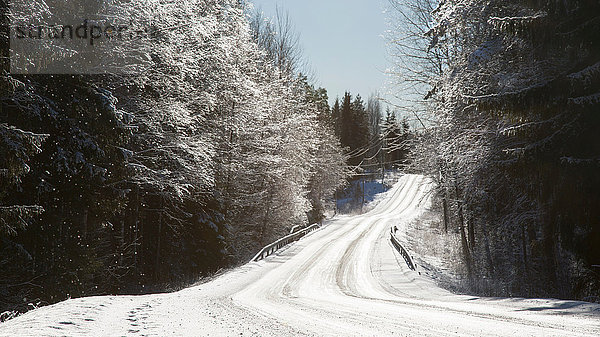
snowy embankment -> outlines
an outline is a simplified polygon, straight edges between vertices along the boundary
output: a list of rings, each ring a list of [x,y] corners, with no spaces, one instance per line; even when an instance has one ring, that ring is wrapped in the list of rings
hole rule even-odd
[[[339,212],[345,214],[359,214],[370,210],[377,205],[388,190],[399,180],[403,173],[398,170],[387,170],[383,179],[379,175],[363,176],[356,180],[353,180],[338,196],[336,203],[336,207]]]
[[[400,235],[411,220],[422,214],[428,201],[431,183],[421,176],[405,175],[370,212],[356,216],[339,216],[327,222],[323,227],[265,259],[232,270],[206,283],[173,293],[138,296],[107,296],[68,300],[55,305],[34,310],[0,325],[0,336],[66,336],[80,335],[103,336],[316,336],[385,336],[389,335],[438,336],[442,335],[481,336],[515,335],[522,336],[587,336],[600,335],[600,306],[591,303],[540,299],[486,298],[455,295],[438,287],[431,279],[408,269],[403,259],[392,246],[389,239],[389,227],[396,225]]]

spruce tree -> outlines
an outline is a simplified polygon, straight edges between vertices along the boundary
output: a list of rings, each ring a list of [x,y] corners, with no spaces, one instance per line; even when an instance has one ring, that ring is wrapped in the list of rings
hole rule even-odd
[[[340,102],[338,97],[337,96],[333,106],[332,107],[331,112],[332,122],[335,134],[339,140],[340,138],[341,140],[341,111]]]
[[[352,137],[353,145],[355,149],[361,148],[366,149],[369,147],[369,121],[366,109],[363,101],[360,95],[358,93],[357,95],[352,103],[351,108],[353,118],[352,119],[353,135]],[[365,154],[361,157],[366,157],[367,153],[364,150]]]
[[[353,124],[352,101],[352,97],[349,92],[345,92],[344,96],[342,100],[340,112],[340,140],[343,147],[349,147],[351,151],[357,149],[353,145],[352,141],[353,133]]]

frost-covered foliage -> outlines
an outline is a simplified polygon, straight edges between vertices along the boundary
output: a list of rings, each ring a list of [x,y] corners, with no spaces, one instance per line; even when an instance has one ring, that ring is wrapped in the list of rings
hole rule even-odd
[[[290,71],[283,72],[254,39],[245,8],[236,0],[195,0],[179,1],[140,0],[105,2],[112,17],[149,30],[149,34],[139,40],[105,45],[109,53],[132,56],[132,67],[109,75],[54,75],[20,76],[1,73],[0,152],[7,163],[0,172],[12,182],[0,189],[0,294],[8,300],[2,306],[20,305],[22,310],[35,298],[47,303],[67,297],[103,293],[151,291],[168,282],[189,282],[200,274],[241,262],[294,225],[321,219],[325,203],[346,179],[345,160],[336,138],[319,116],[329,108],[313,96],[305,77]],[[8,47],[7,36],[2,34],[3,58]],[[2,21],[6,21],[7,4],[2,1]]]
[[[560,296],[598,300],[599,279],[590,268],[600,258],[599,243],[600,223],[597,205],[600,201],[600,182],[596,173],[600,151],[597,130],[600,125],[598,117],[600,83],[597,69],[600,53],[596,42],[600,29],[600,9],[597,3],[576,1],[509,2],[489,0],[443,0],[428,13],[426,6],[406,15],[429,15],[421,29],[425,32],[419,55],[439,64],[439,68],[424,69],[428,87],[424,109],[430,112],[431,126],[422,132],[422,139],[413,155],[417,167],[430,173],[437,181],[446,227],[456,228],[461,233],[461,245],[474,290],[494,294]]]
[[[306,84],[304,77],[290,77],[269,64],[264,64],[253,77],[255,88],[246,92],[246,97],[232,103],[232,109],[212,121],[221,127],[219,135],[220,142],[218,150],[217,189],[225,200],[228,217],[231,221],[230,233],[233,253],[248,259],[250,253],[285,233],[294,225],[308,223],[307,213],[314,207],[320,207],[323,201],[332,197],[335,189],[342,184],[345,178],[345,161],[338,142],[325,124],[318,120],[318,106],[305,96]],[[322,208],[318,216],[322,216]]]
[[[287,231],[292,225],[308,221],[306,214],[311,208],[308,197],[310,180],[314,175],[325,170],[334,177],[314,187],[329,192],[341,184],[343,175],[343,158],[329,155],[326,160],[317,157],[317,149],[329,146],[335,151],[341,152],[323,125],[317,119],[318,106],[305,98],[306,87],[302,76],[297,76],[289,66],[281,67],[290,51],[279,54],[277,58],[269,57],[270,51],[259,44],[248,22],[244,9],[235,1],[192,1],[169,3],[148,0],[123,7],[123,16],[140,18],[141,22],[151,22],[156,35],[149,45],[136,45],[137,55],[148,54],[153,61],[145,73],[130,78],[129,89],[119,105],[126,111],[137,111],[133,124],[143,136],[136,139],[129,163],[142,185],[152,186],[168,204],[174,195],[185,200],[203,194],[218,201],[223,207],[222,221],[226,226],[225,236],[229,254],[236,262],[248,257],[265,244]],[[330,198],[331,194],[321,194],[320,199]]]

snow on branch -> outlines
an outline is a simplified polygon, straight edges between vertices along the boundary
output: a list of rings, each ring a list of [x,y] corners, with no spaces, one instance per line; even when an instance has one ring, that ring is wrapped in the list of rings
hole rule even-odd
[[[600,78],[600,62],[598,62],[582,70],[568,75],[567,78],[572,82],[583,82],[584,85],[588,85],[594,80]]]
[[[548,92],[548,87],[550,87],[555,83],[556,79],[551,79],[514,91],[503,92],[480,95],[460,95],[465,99],[469,100],[480,105],[491,105],[508,106],[518,104],[524,107],[525,106],[534,102],[544,100],[544,94]]]
[[[514,22],[527,21],[531,21],[547,17],[547,13],[541,13],[531,16],[526,16],[504,17],[492,17],[488,20],[491,22]]]
[[[519,157],[524,155],[529,152],[542,149],[554,141],[556,137],[562,134],[565,134],[580,117],[576,116],[570,121],[561,126],[561,128],[557,130],[550,135],[533,143],[531,143],[526,146],[522,147],[505,149],[504,151],[506,154],[513,155]]]
[[[534,15],[526,16],[502,17],[492,17],[488,19],[488,23],[492,25],[493,27],[502,31],[515,32],[521,32],[535,24],[539,23],[539,22],[547,17],[547,13],[543,12]]]
[[[46,134],[38,134],[31,132],[22,130],[8,124],[2,123],[0,126],[0,135],[8,136],[12,134],[12,136],[24,142],[25,141],[31,144],[31,145],[37,153],[41,152],[41,145],[44,140],[50,135]]]
[[[569,98],[569,103],[574,104],[580,106],[587,106],[600,104],[600,92],[595,94],[579,97],[573,98]]]
[[[16,206],[0,206],[0,233],[15,234],[18,228],[25,228],[28,224],[32,217],[39,214],[45,210],[40,206],[35,205],[33,206]]]
[[[579,165],[600,165],[600,158],[593,158],[587,159],[577,158],[564,156],[560,158],[562,164]]]
[[[498,131],[500,134],[507,135],[514,135],[518,131],[525,128],[529,129],[533,127],[541,127],[548,123],[555,122],[560,118],[564,116],[564,112],[563,114],[559,114],[549,119],[528,122],[510,126],[502,128]]]

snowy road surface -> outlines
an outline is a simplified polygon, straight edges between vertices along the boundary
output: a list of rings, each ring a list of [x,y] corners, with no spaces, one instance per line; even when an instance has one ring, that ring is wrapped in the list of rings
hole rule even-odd
[[[407,220],[418,215],[429,201],[429,183],[420,176],[406,175],[388,192],[374,209],[363,215],[337,217],[325,226],[263,261],[253,262],[225,273],[209,282],[174,293],[137,296],[108,296],[73,299],[32,311],[0,325],[0,336],[313,336],[600,336],[600,306],[584,302],[538,299],[482,298],[452,294],[438,287],[430,280],[408,269],[402,258],[391,246],[388,233],[390,226],[397,225],[399,234]]]

